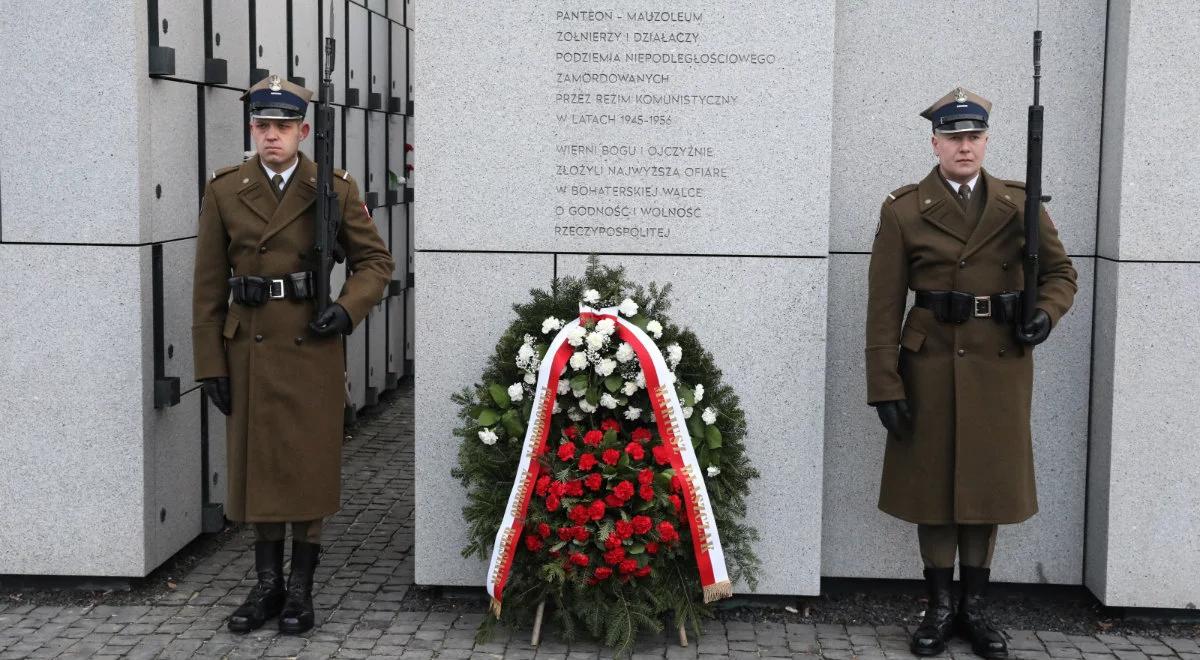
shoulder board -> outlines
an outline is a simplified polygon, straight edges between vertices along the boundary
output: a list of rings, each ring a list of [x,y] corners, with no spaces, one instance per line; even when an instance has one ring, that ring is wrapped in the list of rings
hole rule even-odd
[[[909,193],[916,190],[919,186],[916,184],[908,184],[896,190],[889,194],[888,203],[892,202]]]
[[[1018,188],[1023,190],[1026,188],[1026,184],[1024,181],[1012,180],[1001,180],[1006,186],[1011,187]]]
[[[239,169],[240,165],[234,165],[215,170],[212,174],[210,180],[214,180],[219,177],[233,171]]]
[[[345,180],[349,180],[350,176],[349,172],[345,170],[334,168],[334,176],[341,179]]]

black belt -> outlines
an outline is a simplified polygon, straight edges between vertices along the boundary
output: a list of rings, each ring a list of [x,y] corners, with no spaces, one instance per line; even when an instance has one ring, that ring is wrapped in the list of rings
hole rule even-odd
[[[313,274],[307,271],[288,274],[278,277],[268,277],[248,275],[233,277],[228,280],[232,295],[233,302],[249,306],[258,306],[269,300],[280,300],[284,299],[301,300],[313,298]]]
[[[915,305],[920,307],[931,310],[938,321],[958,324],[972,318],[989,318],[998,323],[1007,324],[1015,323],[1020,317],[1020,292],[1008,292],[987,296],[976,296],[970,293],[955,291],[917,291]]]

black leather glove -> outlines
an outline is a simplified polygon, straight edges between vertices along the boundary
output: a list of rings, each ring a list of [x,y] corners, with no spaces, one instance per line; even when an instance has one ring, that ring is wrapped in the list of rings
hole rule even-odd
[[[900,440],[909,440],[912,435],[912,419],[910,410],[906,400],[897,400],[880,402],[874,405],[881,422],[885,428]]]
[[[317,335],[323,337],[332,336],[339,333],[344,335],[352,333],[353,324],[347,311],[339,304],[333,303],[314,321],[309,323],[309,328]]]
[[[203,392],[224,415],[229,416],[231,412],[230,378],[226,377],[205,378],[201,382]]]
[[[1016,329],[1016,337],[1018,341],[1026,345],[1035,346],[1045,341],[1048,337],[1051,331],[1051,321],[1047,313],[1041,309],[1037,309],[1031,321],[1028,325],[1018,323]]]

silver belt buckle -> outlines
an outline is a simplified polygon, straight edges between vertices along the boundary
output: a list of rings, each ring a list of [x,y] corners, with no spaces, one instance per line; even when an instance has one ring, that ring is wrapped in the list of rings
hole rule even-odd
[[[990,318],[992,315],[992,301],[990,296],[974,296],[974,317],[979,318]]]
[[[268,298],[274,300],[284,299],[286,297],[285,292],[284,280],[282,279],[273,278],[269,280],[270,284]]]

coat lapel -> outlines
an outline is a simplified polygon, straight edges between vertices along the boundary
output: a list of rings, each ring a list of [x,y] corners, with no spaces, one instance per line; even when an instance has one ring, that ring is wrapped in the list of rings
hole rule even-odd
[[[290,180],[285,192],[269,221],[262,240],[267,240],[282,230],[302,215],[315,200],[315,185],[316,165],[302,153],[298,155],[300,160]]]
[[[986,189],[986,199],[984,208],[978,225],[968,240],[963,254],[963,258],[969,257],[981,248],[998,233],[1016,216],[1017,204],[1012,198],[1012,191],[999,180],[993,177],[984,170],[980,172],[985,181]]]
[[[238,172],[242,179],[242,185],[238,192],[238,198],[264,222],[268,222],[276,212],[279,201],[270,190],[270,183],[266,178],[265,173],[259,162],[259,157],[255,156],[243,163]]]
[[[921,217],[943,231],[965,244],[969,238],[965,228],[965,217],[961,206],[950,194],[935,167],[918,185],[918,201]]]

